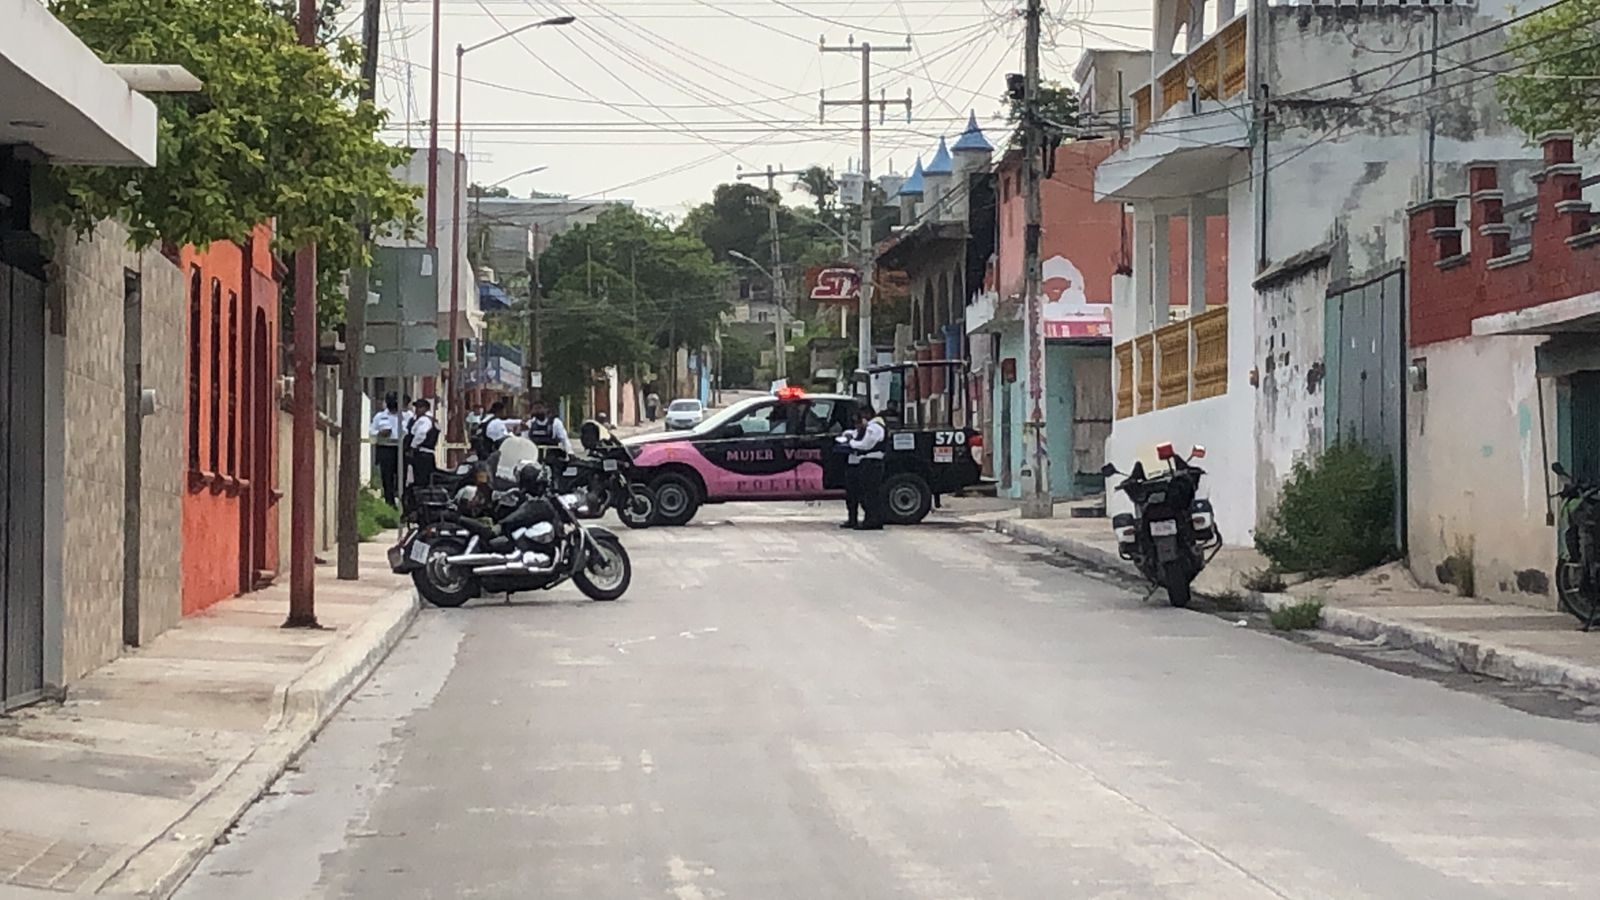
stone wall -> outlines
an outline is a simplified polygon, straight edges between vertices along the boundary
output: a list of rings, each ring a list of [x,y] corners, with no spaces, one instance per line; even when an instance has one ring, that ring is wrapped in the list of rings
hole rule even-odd
[[[121,653],[123,612],[125,401],[128,388],[124,365],[124,275],[129,269],[142,275],[145,386],[157,390],[157,413],[145,419],[141,459],[141,641],[176,623],[179,614],[181,535],[179,527],[182,478],[184,291],[180,272],[157,251],[136,252],[128,248],[125,230],[105,223],[86,241],[59,233],[52,236],[54,270],[47,290],[63,349],[61,356],[62,410],[54,427],[62,429],[63,464],[60,515],[62,519],[60,597],[46,600],[60,605],[62,684],[68,684]]]

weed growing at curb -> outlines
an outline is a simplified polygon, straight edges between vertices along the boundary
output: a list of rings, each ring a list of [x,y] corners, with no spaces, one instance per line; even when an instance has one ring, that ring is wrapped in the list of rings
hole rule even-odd
[[[1241,612],[1246,611],[1250,608],[1243,596],[1237,591],[1228,590],[1218,593],[1212,597],[1213,604],[1217,610],[1225,612]]]
[[[1303,601],[1273,610],[1268,617],[1272,627],[1283,631],[1316,629],[1320,624],[1323,606],[1320,601]]]
[[[1272,566],[1247,573],[1243,576],[1242,583],[1246,590],[1262,593],[1274,594],[1281,593],[1287,589],[1287,584],[1282,574]]]

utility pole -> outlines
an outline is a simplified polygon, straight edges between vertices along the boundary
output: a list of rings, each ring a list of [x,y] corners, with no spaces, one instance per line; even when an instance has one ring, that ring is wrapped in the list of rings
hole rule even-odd
[[[528,328],[527,333],[525,379],[529,402],[534,398],[536,386],[542,393],[542,346],[539,316],[542,303],[542,290],[540,278],[541,234],[539,224],[534,224],[533,229],[533,250],[527,267],[531,279]],[[540,384],[535,386],[535,373],[539,374]]]
[[[365,349],[365,311],[369,286],[369,272],[366,264],[358,259],[350,271],[345,316],[345,353],[341,365],[341,409],[340,458],[338,480],[337,530],[338,538],[337,574],[342,581],[359,579],[359,533],[357,511],[360,488],[360,463],[363,445],[362,399],[363,395],[361,370]],[[381,0],[365,0],[364,7],[360,97],[363,102],[373,102],[379,50]],[[369,213],[364,208],[359,214],[357,225],[363,252],[370,246],[371,223]]]
[[[433,0],[432,5],[430,48],[430,106],[428,132],[429,137],[427,158],[426,191],[426,246],[431,249],[436,247],[437,240],[438,180],[438,130],[440,91],[440,65],[442,0]],[[306,4],[302,1],[302,10]]]
[[[1041,230],[1040,167],[1043,142],[1038,107],[1040,81],[1039,70],[1039,51],[1042,13],[1040,0],[1027,0],[1026,18],[1023,130],[1024,140],[1024,190],[1025,212],[1024,278],[1025,334],[1028,341],[1028,417],[1023,425],[1022,484],[1021,515],[1026,518],[1049,518],[1053,516],[1049,451],[1043,401],[1045,390],[1045,341],[1042,325],[1041,269],[1040,248]]]
[[[874,102],[871,95],[871,58],[873,52],[911,52],[910,36],[903,46],[875,47],[869,43],[854,44],[853,37],[846,47],[830,47],[824,42],[820,45],[821,52],[859,53],[861,57],[861,96],[859,100],[827,100],[824,96],[819,103],[819,121],[824,120],[827,106],[859,106],[861,110],[861,173],[863,180],[863,194],[860,212],[861,252],[859,302],[858,368],[864,369],[872,364],[872,296],[874,256],[874,243],[872,237],[873,213],[871,162],[871,111],[874,104],[878,107],[881,125],[889,104],[904,105],[907,122],[911,119],[912,98],[908,87],[906,98],[889,101],[883,96]]]
[[[779,213],[780,201],[775,182],[777,177],[802,175],[804,171],[796,170],[775,169],[769,164],[764,172],[737,174],[738,179],[766,177],[768,187],[768,196],[770,259],[774,299],[777,309],[775,328],[775,378],[783,379],[787,378],[787,333],[784,320],[787,286],[782,271]]]
[[[315,397],[315,364],[318,340],[317,317],[317,255],[315,243],[307,242],[296,252],[293,315],[293,356],[291,520],[291,549],[290,607],[284,628],[318,628],[314,600],[315,570],[315,445],[316,410]],[[313,48],[317,42],[318,0],[299,0],[297,26],[299,43]]]

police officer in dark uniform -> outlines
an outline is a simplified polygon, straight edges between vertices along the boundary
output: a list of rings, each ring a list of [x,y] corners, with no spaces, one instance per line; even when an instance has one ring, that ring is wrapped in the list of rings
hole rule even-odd
[[[884,470],[884,442],[887,436],[887,430],[883,419],[876,416],[870,406],[864,403],[857,408],[856,428],[841,434],[837,440],[849,451],[846,485],[847,520],[841,527],[859,530],[882,530],[884,517],[882,489]],[[864,517],[858,521],[858,507]]]
[[[430,485],[436,470],[436,449],[440,433],[434,418],[430,415],[431,405],[427,399],[418,399],[413,405],[414,414],[406,447],[408,462],[414,474],[414,483],[418,485]]]
[[[534,400],[530,419],[527,422],[525,436],[536,445],[542,448],[553,447],[570,454],[571,450],[569,437],[564,426],[559,417],[552,414],[544,400]]]

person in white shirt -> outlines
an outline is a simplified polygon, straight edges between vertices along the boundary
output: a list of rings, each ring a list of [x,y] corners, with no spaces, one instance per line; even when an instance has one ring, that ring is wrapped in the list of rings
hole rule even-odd
[[[439,429],[430,413],[431,405],[427,399],[419,399],[413,405],[414,415],[410,431],[410,438],[407,444],[408,462],[414,473],[413,482],[419,485],[429,485],[436,470],[436,449],[439,436]]]
[[[534,401],[531,416],[526,425],[525,435],[536,445],[542,447],[559,447],[564,453],[571,454],[571,448],[568,433],[559,417],[550,412],[546,402],[542,399]]]
[[[849,450],[846,489],[847,521],[840,527],[858,530],[881,530],[883,526],[883,494],[882,490],[885,452],[883,446],[887,433],[883,420],[875,415],[870,406],[864,403],[856,409],[856,429],[843,432],[836,440]],[[863,516],[858,520],[858,507]]]
[[[385,396],[385,407],[373,417],[369,431],[375,445],[374,456],[379,469],[384,500],[392,506],[397,502],[399,455],[402,432],[402,416],[399,410],[399,397],[392,391]]]
[[[485,460],[498,449],[500,445],[511,431],[503,418],[505,402],[498,400],[491,405],[489,410],[472,433],[473,448],[479,460]]]

